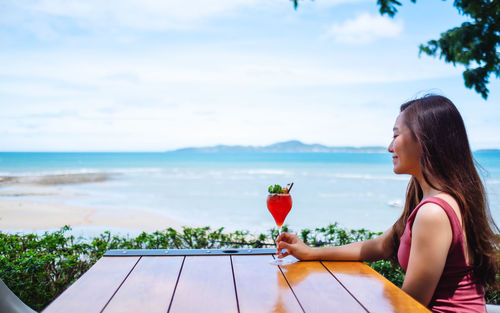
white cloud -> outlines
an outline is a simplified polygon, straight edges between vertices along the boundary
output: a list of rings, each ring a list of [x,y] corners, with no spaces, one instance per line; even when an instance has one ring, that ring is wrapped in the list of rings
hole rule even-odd
[[[369,49],[354,49],[348,45],[318,40],[321,25],[327,25],[338,10],[324,10],[319,14],[321,8],[359,0],[304,0],[296,12],[289,0],[222,0],[208,4],[203,0],[142,1],[136,0],[83,1],[41,0],[6,1],[6,10],[0,10],[0,35],[10,40],[0,52],[0,150],[158,150],[189,145],[234,144],[265,144],[280,140],[295,139],[326,144],[355,145],[386,144],[398,105],[421,88],[439,87],[441,82],[453,82],[460,92],[476,95],[463,87],[460,68],[454,68],[438,59],[415,56],[418,39],[407,45],[395,40]],[[354,19],[335,26],[329,35],[346,42],[355,37],[363,42],[386,36],[397,36],[403,30],[401,22],[363,14]],[[166,33],[168,29],[185,27],[187,31]],[[477,113],[493,111],[485,108]]]
[[[161,31],[165,30],[190,28],[208,18],[227,14],[235,9],[258,5],[263,0],[221,0],[209,2],[202,0],[110,0],[105,1],[93,0],[82,1],[76,0],[33,0],[24,2],[14,1],[8,4],[13,9],[20,9],[25,15],[29,15],[35,19],[40,19],[49,23],[55,22],[51,19],[59,17],[68,18],[82,28],[108,28],[115,29],[121,27],[140,30],[152,30]]]
[[[158,150],[192,145],[231,144],[262,144],[295,138],[308,142],[318,142],[351,145],[377,144],[377,140],[388,138],[382,131],[371,131],[369,135],[361,134],[364,128],[355,127],[358,123],[372,126],[389,116],[385,124],[392,126],[392,119],[397,110],[393,108],[389,115],[379,104],[365,108],[359,103],[373,103],[371,92],[359,94],[355,97],[337,92],[344,89],[357,90],[360,84],[377,85],[388,82],[412,81],[432,77],[452,76],[458,74],[437,59],[420,60],[419,72],[410,70],[414,67],[408,59],[398,62],[401,66],[394,67],[368,60],[353,62],[360,57],[339,55],[339,61],[332,63],[332,59],[310,60],[296,56],[261,54],[250,54],[240,51],[213,49],[200,54],[188,48],[173,52],[167,49],[133,55],[108,53],[91,55],[86,52],[26,52],[21,54],[0,56],[2,75],[0,86],[0,132],[2,145],[11,149],[53,149],[79,150],[86,149],[109,150]],[[387,103],[400,103],[399,99],[390,99],[391,95],[383,95]],[[336,129],[348,130],[350,136],[346,136]]]
[[[370,43],[380,38],[393,38],[399,36],[403,30],[403,22],[400,20],[395,20],[386,16],[374,15],[367,13],[363,13],[352,19],[348,20],[341,24],[333,24],[324,36],[329,37],[334,37],[336,41],[344,43],[363,44]]]
[[[306,60],[298,56],[293,56],[248,54],[243,52],[214,50],[198,54],[185,49],[174,52],[163,50],[133,56],[111,54],[89,55],[85,52],[68,54],[63,52],[57,54],[27,53],[14,57],[10,55],[0,56],[0,65],[5,78],[0,87],[0,94],[18,96],[32,95],[34,102],[38,99],[48,99],[53,102],[59,99],[85,99],[89,103],[106,103],[139,104],[146,101],[150,105],[175,105],[194,101],[207,102],[215,95],[234,95],[236,99],[240,89],[287,88],[325,86],[340,86],[379,83],[403,82],[444,77],[459,76],[460,70],[448,66],[437,60],[428,58],[419,60],[412,57],[398,57],[396,52],[387,54],[388,63],[366,57],[362,60],[354,53],[347,55],[337,54],[337,60]],[[417,61],[419,70],[414,70]],[[193,94],[190,90],[197,90]]]

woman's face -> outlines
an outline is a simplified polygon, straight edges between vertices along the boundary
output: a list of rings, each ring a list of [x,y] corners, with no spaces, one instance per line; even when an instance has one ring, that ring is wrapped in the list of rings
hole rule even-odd
[[[421,168],[419,160],[421,153],[421,148],[409,129],[404,122],[404,118],[401,113],[397,118],[393,130],[394,134],[393,139],[388,148],[388,151],[393,155],[393,171],[397,174],[409,174],[417,177],[421,172]]]

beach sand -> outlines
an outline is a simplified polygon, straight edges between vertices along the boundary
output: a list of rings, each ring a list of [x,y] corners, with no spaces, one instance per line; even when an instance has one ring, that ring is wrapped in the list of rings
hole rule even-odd
[[[150,232],[165,229],[169,227],[180,229],[182,225],[178,222],[161,215],[149,211],[145,214],[139,210],[130,210],[129,208],[125,214],[114,217],[103,209],[87,208],[47,202],[38,202],[23,200],[0,199],[0,230],[18,231],[36,231],[57,229],[66,225],[73,227],[83,227],[116,228]]]
[[[118,209],[83,207],[61,203],[56,199],[70,200],[80,194],[60,188],[59,185],[85,183],[98,183],[109,179],[109,175],[100,173],[51,175],[15,177],[0,177],[0,231],[19,232],[34,232],[58,229],[66,225],[83,229],[118,229],[135,232],[163,230],[169,227],[179,229],[184,225],[159,213],[153,211],[130,208],[119,212]],[[38,199],[33,201],[32,196]]]

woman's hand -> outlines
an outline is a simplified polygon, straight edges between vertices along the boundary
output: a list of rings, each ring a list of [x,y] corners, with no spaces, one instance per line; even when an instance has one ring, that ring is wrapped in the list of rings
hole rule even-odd
[[[282,258],[291,255],[301,260],[305,260],[312,259],[312,251],[313,249],[308,246],[301,240],[295,235],[287,233],[282,233],[277,237],[276,241],[278,253],[278,258]],[[283,249],[288,249],[283,253],[281,253]]]
[[[392,237],[393,239],[393,229],[391,228],[378,237],[369,240],[357,242],[342,246],[316,248],[312,248],[307,245],[295,235],[287,233],[282,233],[276,240],[278,254],[278,258],[282,258],[291,255],[301,260],[320,260],[343,261],[374,261],[387,258],[392,254],[393,249]],[[288,250],[282,254],[282,249]]]

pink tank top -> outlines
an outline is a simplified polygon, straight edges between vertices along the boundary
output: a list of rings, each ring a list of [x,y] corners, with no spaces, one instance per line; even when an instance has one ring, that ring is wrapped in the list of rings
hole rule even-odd
[[[428,308],[435,312],[443,313],[447,312],[474,313],[478,312],[485,313],[484,287],[475,281],[473,272],[473,268],[467,264],[464,249],[464,239],[461,225],[454,210],[447,202],[440,198],[436,197],[432,197],[421,202],[413,211],[409,217],[403,234],[400,239],[400,245],[398,251],[398,261],[405,272],[407,269],[411,245],[411,229],[418,209],[425,203],[434,203],[440,206],[446,213],[450,221],[452,232],[452,242],[447,257],[444,269]]]

